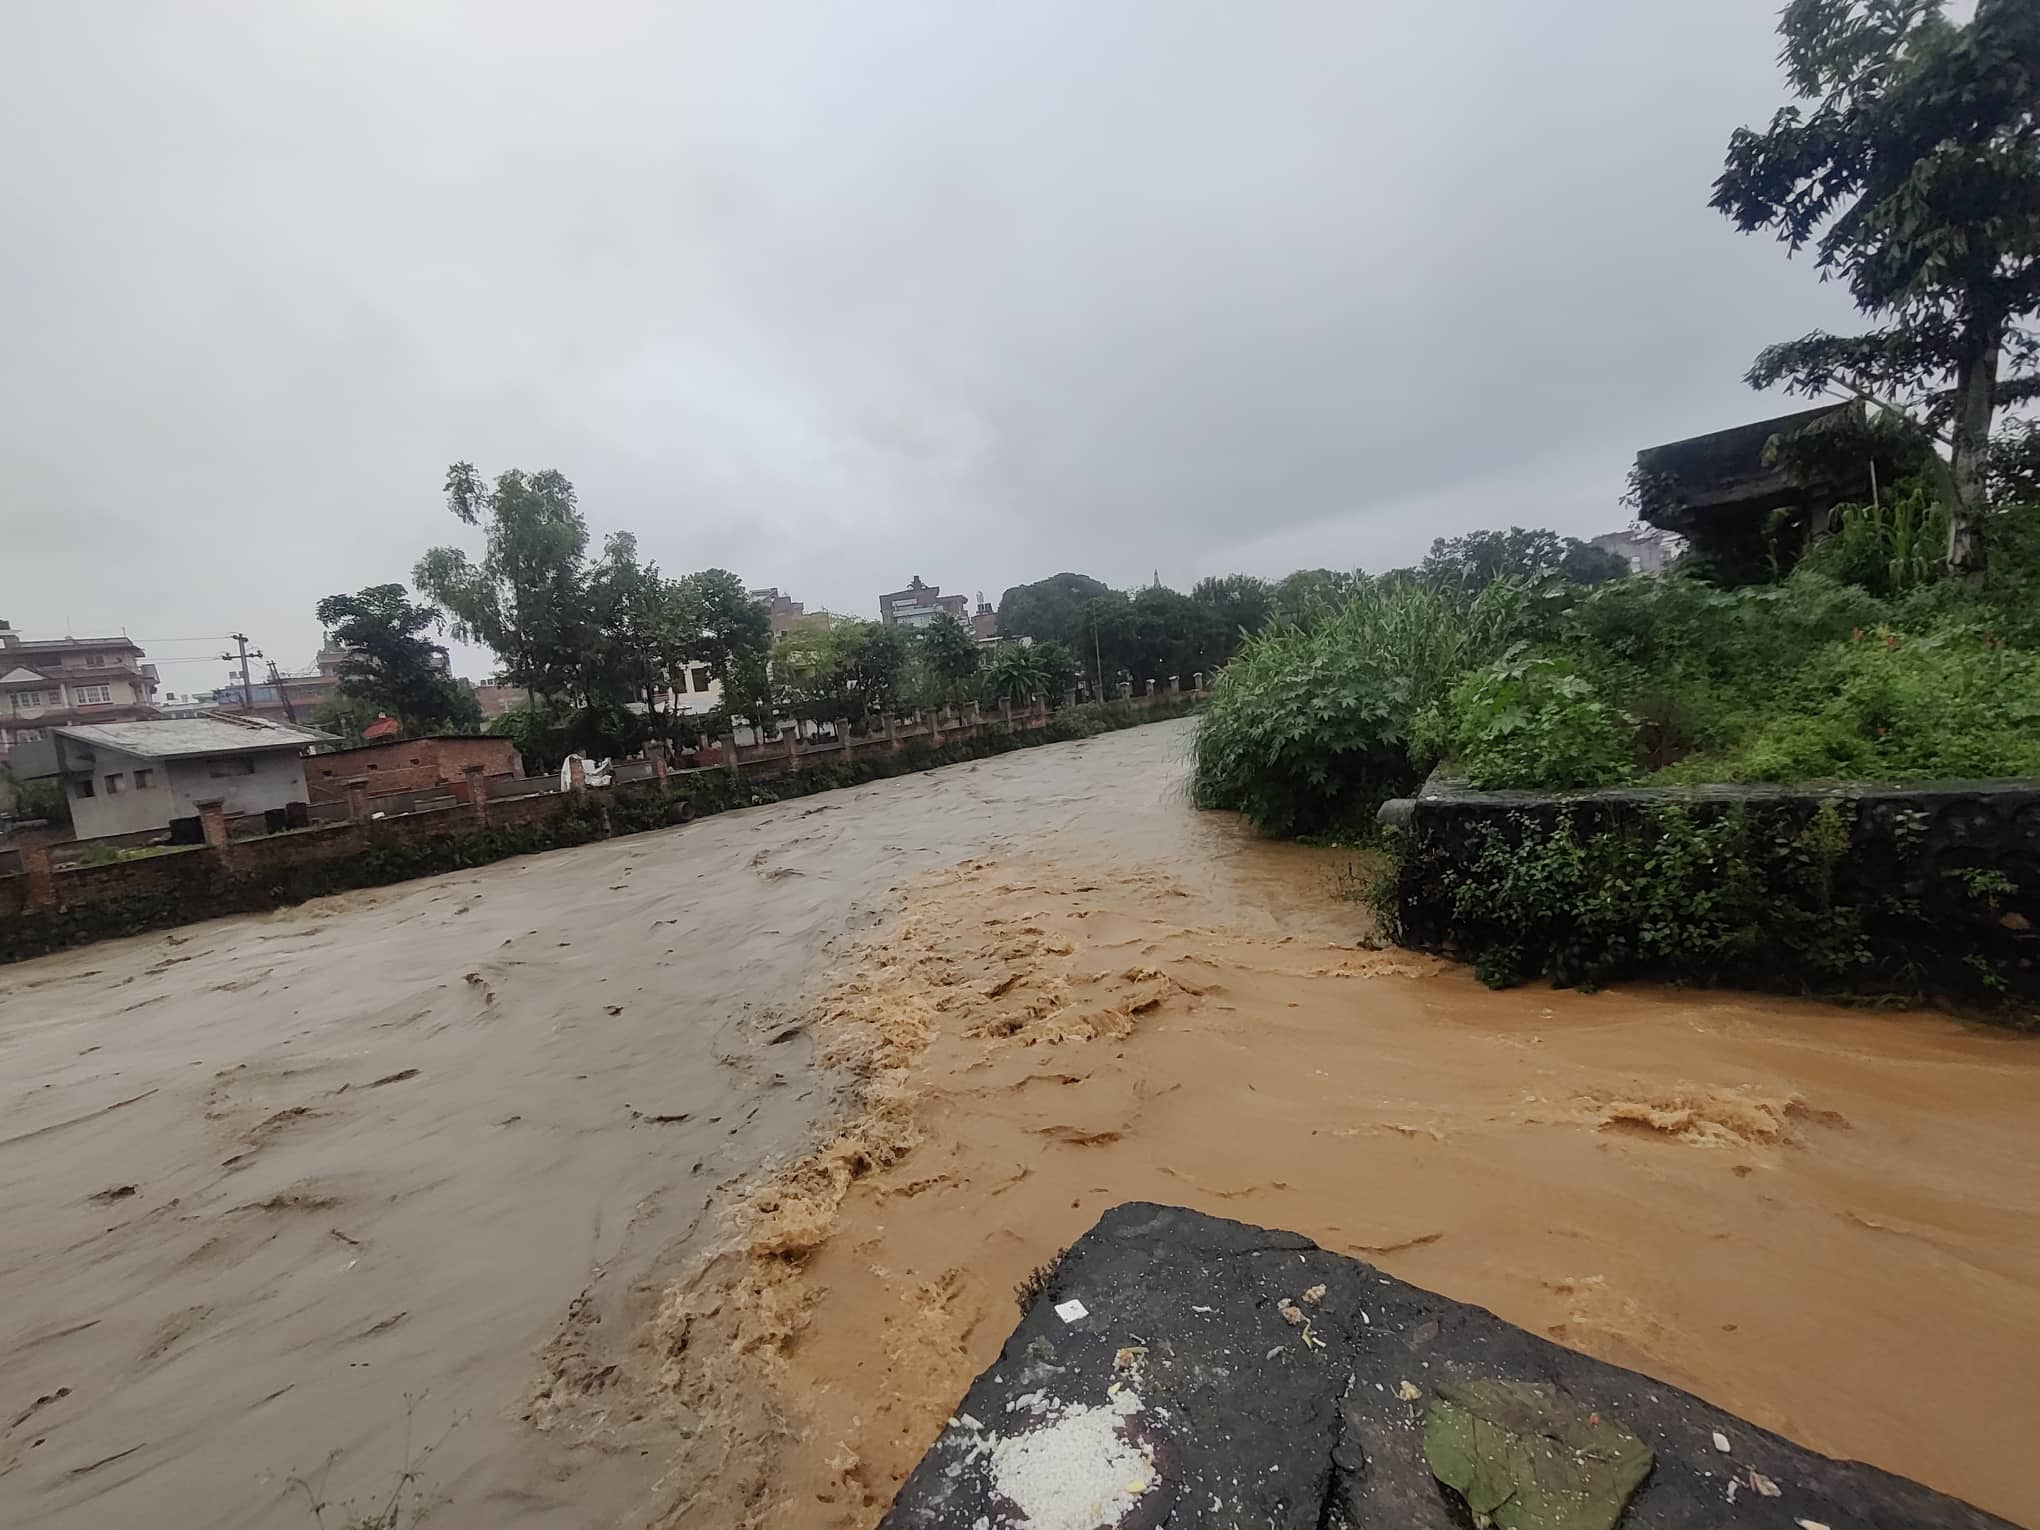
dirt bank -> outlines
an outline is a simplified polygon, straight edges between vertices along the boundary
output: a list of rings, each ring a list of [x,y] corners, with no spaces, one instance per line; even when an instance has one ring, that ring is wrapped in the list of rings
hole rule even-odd
[[[2040,1137],[2031,1124],[2040,1060],[2030,1043],[1924,1016],[1891,1017],[1714,994],[1491,992],[1428,958],[1356,950],[1306,851],[1236,849],[1184,872],[1095,857],[1065,835],[1050,856],[997,858],[930,876],[913,890],[898,925],[854,955],[821,1008],[823,1041],[868,1071],[871,1109],[761,1201],[750,1253],[669,1300],[699,1387],[736,1405],[714,1492],[679,1523],[869,1526],[1015,1319],[1013,1288],[1115,1202],[1144,1197],[1295,1230],[1598,1356],[1664,1377],[1827,1453],[1865,1458],[2025,1522],[2040,1522],[2024,1437],[2040,1408]],[[746,1373],[776,1385],[777,1416],[741,1384]]]

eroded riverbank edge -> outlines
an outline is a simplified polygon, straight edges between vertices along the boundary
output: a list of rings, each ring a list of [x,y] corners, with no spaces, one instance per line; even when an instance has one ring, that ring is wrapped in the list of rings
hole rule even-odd
[[[976,859],[918,882],[895,925],[855,951],[817,1012],[825,1047],[859,1074],[866,1107],[754,1201],[741,1241],[707,1279],[670,1295],[664,1319],[677,1385],[721,1412],[719,1461],[696,1463],[699,1495],[671,1524],[870,1526],[1012,1324],[1014,1289],[1116,1201],[1148,1198],[1285,1227],[1602,1359],[1658,1376],[1826,1454],[1861,1458],[2025,1523],[2040,1517],[2013,1423],[2040,1408],[2040,1392],[2020,1358],[2040,1342],[2040,1155],[2024,1120],[2040,1065],[2027,1043],[1927,1015],[1872,1015],[1730,994],[1489,992],[1432,957],[1370,951],[1299,916],[1313,890],[1293,885],[1257,910],[1216,898],[1209,869],[1087,857],[1063,840],[1055,854]]]

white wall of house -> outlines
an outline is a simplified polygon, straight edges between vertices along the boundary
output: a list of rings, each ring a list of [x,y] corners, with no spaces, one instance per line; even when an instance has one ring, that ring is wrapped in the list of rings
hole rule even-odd
[[[666,709],[679,713],[698,716],[707,714],[722,704],[722,682],[710,677],[707,666],[691,663],[681,668],[679,682],[665,697]]]
[[[224,802],[226,815],[257,814],[308,800],[301,756],[295,750],[277,749],[240,755],[154,760],[127,755],[99,746],[92,770],[93,795],[81,797],[77,780],[70,781],[74,830],[80,839],[166,827],[175,818],[196,816],[199,801],[218,799]]]

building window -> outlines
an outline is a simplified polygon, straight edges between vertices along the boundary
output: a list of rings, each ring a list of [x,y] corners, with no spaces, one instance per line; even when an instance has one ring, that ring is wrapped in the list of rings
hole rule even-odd
[[[27,709],[35,709],[41,707],[41,693],[34,691],[17,692],[13,699],[13,706],[17,712]]]
[[[134,785],[137,790],[143,790],[150,789],[153,785],[153,776],[154,772],[152,768],[134,770]]]
[[[88,666],[103,666],[106,662],[105,656],[96,654],[88,657],[86,661]]]
[[[210,762],[210,777],[217,778],[255,774],[255,763],[253,756],[217,758]]]
[[[709,691],[711,677],[709,669],[705,667],[697,667],[692,670],[693,680],[693,688],[696,693],[704,694]]]
[[[109,796],[118,794],[123,788],[123,773],[109,773],[104,778],[106,792]]]
[[[95,797],[95,788],[94,783],[89,777],[79,779],[74,782],[74,793],[77,798],[84,799]]]
[[[103,684],[96,685],[80,685],[73,688],[74,700],[77,705],[109,704],[111,700],[110,687]]]

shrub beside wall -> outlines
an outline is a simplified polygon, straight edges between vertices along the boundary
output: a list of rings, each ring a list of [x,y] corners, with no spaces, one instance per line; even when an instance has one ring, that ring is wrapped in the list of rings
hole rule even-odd
[[[1391,837],[1392,865],[1377,899],[1386,924],[1404,943],[1458,954],[1496,987],[1547,976],[1560,987],[1643,977],[1851,997],[1943,997],[2013,1018],[2032,1017],[2040,1003],[2040,782],[2013,781],[1910,788],[1611,791],[1541,799],[1518,793],[1459,793],[1419,800],[1408,826]]]

